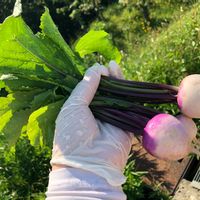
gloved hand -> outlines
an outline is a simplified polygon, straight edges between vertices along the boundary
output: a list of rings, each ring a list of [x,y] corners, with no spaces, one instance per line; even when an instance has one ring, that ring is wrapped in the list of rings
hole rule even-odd
[[[125,178],[123,174],[123,170],[127,161],[129,153],[131,149],[133,135],[107,123],[105,123],[95,119],[89,107],[98,87],[100,81],[101,75],[112,76],[119,78],[123,78],[121,71],[117,64],[113,61],[111,61],[108,68],[101,65],[97,64],[87,70],[83,79],[75,88],[68,99],[64,104],[56,120],[56,126],[53,147],[51,165],[60,165],[89,171],[98,175],[106,179],[109,184],[113,186],[119,186],[125,182]]]

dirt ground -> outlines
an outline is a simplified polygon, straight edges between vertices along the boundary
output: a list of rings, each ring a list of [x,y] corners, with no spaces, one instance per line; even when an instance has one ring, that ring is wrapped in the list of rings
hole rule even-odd
[[[171,162],[159,160],[155,158],[146,152],[139,141],[136,138],[134,142],[133,149],[134,158],[136,161],[136,170],[141,171],[147,171],[149,172],[144,179],[145,183],[156,185],[160,185],[160,188],[166,191],[171,194],[173,191],[187,164],[190,158],[186,158],[180,161],[173,161]]]
[[[176,193],[174,197],[173,196],[173,200],[200,200],[200,190],[197,189],[192,187],[191,184],[191,182],[184,179],[180,182],[179,188]]]

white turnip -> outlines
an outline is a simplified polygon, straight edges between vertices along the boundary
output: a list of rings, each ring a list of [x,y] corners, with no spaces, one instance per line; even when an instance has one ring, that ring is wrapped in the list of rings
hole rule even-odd
[[[184,115],[181,114],[175,117],[185,126],[185,128],[187,133],[191,140],[191,141],[195,139],[196,137],[197,131],[197,127],[194,121],[190,118]]]
[[[186,156],[191,152],[192,147],[192,143],[191,138],[194,137],[187,133],[187,130],[193,130],[193,128],[186,127],[182,122],[175,117],[171,115],[167,114],[158,114],[150,120],[148,122],[145,128],[144,127],[143,139],[142,144],[143,142],[143,147],[151,154],[156,157],[160,159],[167,160],[178,160],[185,157]],[[187,126],[190,126],[190,123],[188,123]],[[194,133],[191,134],[194,135]]]
[[[178,91],[178,95],[177,99],[178,105],[182,113],[186,115],[191,118],[200,118],[200,75],[198,74],[194,74],[186,77],[182,80]]]

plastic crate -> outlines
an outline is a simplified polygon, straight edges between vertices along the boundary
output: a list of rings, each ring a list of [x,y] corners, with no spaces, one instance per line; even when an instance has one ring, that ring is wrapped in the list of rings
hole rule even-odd
[[[200,167],[199,167],[191,183],[192,186],[198,189],[200,189]]]

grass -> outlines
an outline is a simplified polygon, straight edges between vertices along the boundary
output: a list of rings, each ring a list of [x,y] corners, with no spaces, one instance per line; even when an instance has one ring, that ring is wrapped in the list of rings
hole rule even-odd
[[[119,49],[123,50],[124,58],[121,64],[125,74],[126,78],[144,81],[159,82],[178,85],[181,79],[188,74],[195,73],[199,73],[200,69],[199,44],[199,27],[200,23],[199,18],[199,4],[193,4],[197,1],[164,1],[155,0],[155,5],[150,8],[151,18],[154,23],[153,27],[148,26],[144,26],[145,21],[140,12],[133,6],[130,6],[136,1],[129,1],[130,5],[123,6],[119,4],[115,4],[109,7],[103,14],[104,20],[102,21],[97,21],[91,24],[91,28],[95,29],[99,29],[103,28],[112,35],[114,41]]]
[[[133,160],[131,160],[127,165],[124,173],[127,178],[126,182],[123,186],[123,189],[127,196],[128,200],[170,200],[171,198],[169,194],[168,193],[161,190],[159,185],[147,185],[147,184],[143,182],[143,178],[147,172],[141,171],[136,171],[135,168],[135,161]],[[135,158],[132,155],[133,159]]]
[[[183,14],[178,21],[172,23],[167,29],[156,36],[152,34],[147,40],[145,45],[141,47],[139,51],[133,53],[136,54],[129,53],[130,57],[127,58],[126,67],[124,64],[125,71],[128,78],[133,79],[144,81],[159,82],[178,85],[183,77],[189,74],[196,73],[200,73],[200,59],[199,55],[200,49],[199,36],[200,38],[199,31],[200,22],[199,20],[200,16],[199,12],[200,10],[200,6],[198,3],[193,9]]]

